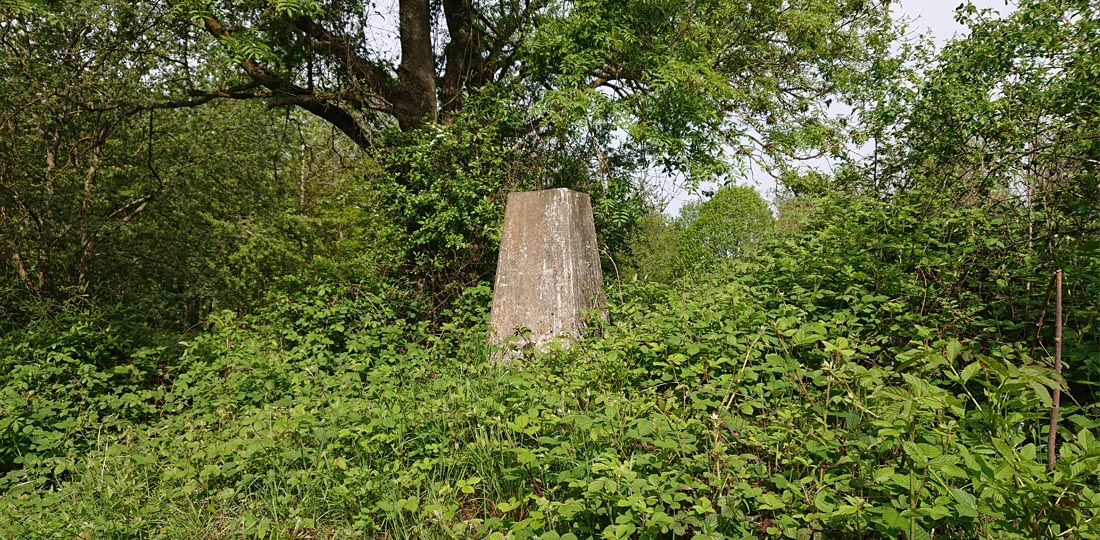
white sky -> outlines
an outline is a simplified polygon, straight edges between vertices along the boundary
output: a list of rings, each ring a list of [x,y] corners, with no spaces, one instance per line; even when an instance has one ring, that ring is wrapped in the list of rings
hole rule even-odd
[[[931,33],[937,44],[941,46],[958,32],[962,36],[966,29],[954,21],[955,10],[964,0],[902,0],[897,14],[905,17],[911,20],[911,26]],[[1002,14],[1009,12],[1013,9],[1008,0],[972,0],[973,4],[980,9],[988,8]]]
[[[955,21],[955,9],[968,0],[901,0],[895,7],[895,17],[909,22],[912,39],[916,34],[930,36],[937,47],[941,47],[953,37],[963,37],[967,29]],[[399,60],[398,37],[396,32],[397,0],[379,0],[374,4],[375,14],[380,20],[363,31],[370,47],[395,62]],[[671,178],[651,178],[652,185],[668,202],[665,212],[670,215],[676,215],[684,203],[695,198],[680,187],[681,182]],[[776,185],[773,178],[757,169],[746,170],[746,177],[733,181],[738,184],[755,186],[766,199],[773,199]],[[1002,14],[1009,12],[1013,9],[1014,0],[969,0],[980,9],[988,8]],[[815,168],[828,171],[831,166],[828,160],[822,159],[809,164]]]
[[[895,7],[895,17],[909,22],[911,33],[930,36],[937,47],[941,47],[952,38],[965,36],[966,28],[955,21],[955,9],[967,0],[901,0],[899,5]],[[664,213],[674,216],[679,212],[679,208],[686,202],[696,198],[676,186],[677,182],[670,179],[658,187],[670,201]],[[767,199],[773,199],[776,186],[773,178],[757,169],[747,171],[747,177],[734,182],[743,185],[753,185]],[[1013,8],[1011,0],[972,0],[973,4],[980,9],[989,8],[1001,14],[1009,13]],[[810,165],[816,168],[827,170],[831,167],[828,160],[823,159]]]

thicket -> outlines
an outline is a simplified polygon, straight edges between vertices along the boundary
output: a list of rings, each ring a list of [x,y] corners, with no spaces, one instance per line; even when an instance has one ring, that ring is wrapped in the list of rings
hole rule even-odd
[[[1095,537],[1100,509],[1097,403],[1087,387],[1063,402],[1055,469],[1047,473],[1044,456],[1052,390],[1069,390],[1049,366],[1050,325],[1034,349],[1031,340],[1047,277],[1043,272],[1015,272],[1013,259],[994,258],[1002,239],[1021,233],[1012,220],[975,220],[971,210],[928,209],[931,193],[887,202],[868,197],[817,198],[799,223],[799,232],[765,240],[753,256],[723,260],[672,282],[626,281],[612,299],[610,324],[569,350],[531,356],[517,369],[494,368],[484,347],[489,290],[483,285],[466,289],[441,328],[406,316],[380,294],[340,287],[314,287],[294,296],[274,296],[260,312],[240,318],[227,311],[213,319],[211,328],[179,344],[120,342],[112,326],[81,320],[57,341],[9,335],[4,349],[26,351],[3,367],[5,432],[12,444],[5,460],[2,528],[16,537],[312,537],[631,538],[700,537],[1024,538]],[[1095,291],[1067,273],[1065,378],[1088,386],[1098,381],[1097,337],[1085,315],[1095,312]],[[991,280],[970,275],[1002,272]]]

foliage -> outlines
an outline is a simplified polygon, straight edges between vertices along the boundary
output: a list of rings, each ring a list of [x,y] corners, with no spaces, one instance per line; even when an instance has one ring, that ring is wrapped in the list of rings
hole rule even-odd
[[[101,438],[153,420],[158,416],[165,393],[164,382],[175,346],[173,335],[155,331],[137,321],[118,314],[71,306],[54,319],[38,319],[33,326],[5,334],[0,343],[0,421],[4,442],[0,456],[0,483],[6,491],[24,480],[19,471],[28,470],[44,471],[38,483],[63,479],[77,467],[76,459],[92,449]]]
[[[1080,277],[1078,283],[1092,279],[1091,262],[1095,256],[1100,191],[1097,186],[1096,92],[1090,91],[1100,83],[1095,67],[1100,46],[1094,2],[1067,0],[1030,0],[1018,2],[1015,10],[1001,19],[967,4],[960,7],[957,18],[971,28],[968,36],[947,45],[933,66],[915,88],[893,88],[895,101],[881,120],[892,123],[868,174],[854,174],[854,185],[883,194],[933,190],[951,195],[944,203],[960,208],[969,207],[1027,224],[1018,229],[1018,237],[1006,241],[1006,249],[1025,242],[1035,269],[1044,273],[1060,268]]]
[[[10,9],[24,20],[47,19],[55,25],[34,28],[33,33],[48,37],[83,24],[74,14],[100,9],[101,20],[134,22],[122,41],[141,42],[145,47],[125,49],[144,76],[135,92],[118,98],[128,104],[186,108],[221,99],[262,100],[275,107],[296,107],[327,123],[365,151],[378,148],[380,127],[395,125],[405,132],[451,123],[487,96],[523,122],[508,137],[539,137],[572,147],[609,130],[620,130],[603,151],[608,154],[627,147],[643,170],[656,164],[704,179],[727,168],[726,157],[739,160],[751,154],[779,166],[790,156],[833,152],[848,135],[843,125],[829,117],[827,100],[840,100],[859,93],[865,76],[887,69],[888,44],[896,32],[889,14],[889,2],[834,2],[806,0],[788,6],[766,3],[755,5],[716,0],[685,6],[675,2],[540,1],[521,5],[486,2],[400,0],[395,18],[362,2],[280,1],[207,2],[191,0],[91,3],[71,0],[45,3],[13,3]],[[393,26],[399,20],[392,44],[376,40],[377,29]],[[108,43],[94,45],[94,54],[120,49]],[[125,66],[117,66],[119,75],[133,81]]]
[[[666,282],[672,278],[679,253],[679,243],[682,232],[677,221],[655,210],[646,214],[629,243],[629,249],[637,278],[645,281]]]
[[[748,256],[769,231],[774,221],[770,208],[754,188],[747,186],[726,186],[714,193],[712,197],[695,207],[688,205],[681,211],[681,226],[685,229],[680,239],[681,245],[680,249],[681,265],[705,264],[721,258],[732,258]]]
[[[387,145],[391,149],[381,160],[384,169],[379,180],[379,202],[401,250],[399,270],[413,280],[423,280],[417,288],[439,295],[452,294],[481,279],[491,276],[496,264],[496,255],[505,198],[508,191],[522,191],[536,185],[538,171],[528,166],[514,149],[499,143],[501,125],[478,125],[475,118],[464,118],[462,122],[445,126],[437,125],[412,134],[391,133],[403,141]]]
[[[73,3],[63,22],[33,10],[5,24],[0,54],[0,106],[3,135],[0,144],[6,159],[0,166],[0,328],[18,328],[33,320],[41,307],[58,312],[74,298],[104,306],[123,305],[157,325],[194,326],[213,309],[246,310],[283,276],[301,273],[319,256],[329,255],[352,219],[362,226],[366,198],[357,177],[367,164],[350,145],[310,118],[266,110],[251,102],[224,102],[201,108],[168,108],[137,106],[155,64],[131,49],[154,45],[144,32],[146,20],[127,3]]]
[[[680,216],[672,219],[654,210],[644,218],[629,242],[630,268],[641,278],[660,283],[672,277],[691,272],[706,272],[725,258],[741,258],[751,255],[758,244],[772,234],[775,220],[768,205],[753,188],[742,186],[726,186],[711,194],[704,200],[687,202],[680,210]]]
[[[104,239],[136,217],[164,186],[155,172],[151,152],[142,152],[146,123],[133,121],[111,101],[132,96],[138,83],[132,78],[115,78],[124,63],[139,78],[151,67],[118,51],[123,44],[140,40],[139,23],[123,8],[118,9],[115,32],[108,32],[96,9],[75,5],[66,25],[50,17],[35,17],[32,10],[3,24],[5,38],[0,46],[0,102],[5,136],[0,141],[6,159],[0,166],[0,219],[4,265],[34,297],[49,299],[65,289],[83,295],[91,282],[91,261]],[[79,49],[100,52],[87,58],[66,52]],[[28,31],[32,26],[51,30],[36,36]]]
[[[401,21],[389,48],[368,40],[388,15],[358,2],[257,2],[210,3],[182,0],[169,3],[173,17],[191,24],[176,29],[186,41],[197,43],[199,72],[181,72],[169,65],[165,77],[216,95],[266,99],[298,106],[329,122],[361,147],[376,147],[375,125],[395,122],[404,132],[450,123],[484,94],[505,95],[502,104],[525,121],[519,133],[564,139],[569,144],[586,139],[589,132],[621,127],[634,147],[665,166],[703,177],[724,169],[722,146],[733,145],[736,159],[746,152],[777,160],[789,155],[831,151],[846,136],[842,125],[827,116],[825,98],[841,99],[859,91],[864,76],[889,68],[882,58],[895,31],[886,2],[800,1],[790,6],[714,1],[693,4],[690,10],[675,2],[546,1],[515,5],[484,2],[402,0],[394,6]],[[243,80],[248,91],[223,88]]]
[[[642,279],[663,282],[676,275],[691,271],[706,272],[716,263],[727,258],[745,258],[751,256],[758,244],[773,233],[775,219],[769,206],[751,186],[726,186],[714,193],[709,193],[709,199],[688,202],[680,208],[679,217],[672,219],[653,210],[643,220],[629,243],[630,262],[633,270]]]
[[[615,5],[596,2],[537,2],[525,5],[415,0],[397,2],[400,60],[362,40],[384,15],[360,2],[279,1],[201,2],[186,0],[135,2],[67,0],[7,4],[0,61],[5,166],[0,165],[0,254],[6,266],[0,289],[14,328],[32,319],[33,304],[60,304],[85,294],[97,303],[139,305],[161,323],[190,327],[222,308],[246,311],[273,286],[323,268],[355,280],[382,276],[397,286],[421,289],[430,307],[451,300],[463,286],[490,277],[504,191],[530,187],[575,187],[592,194],[606,265],[630,258],[627,243],[648,207],[634,176],[658,166],[703,178],[723,170],[727,158],[759,153],[773,159],[831,148],[845,135],[826,115],[822,99],[850,94],[894,32],[885,3],[804,1],[787,10],[768,4],[752,7],[722,0],[698,5],[689,18],[678,3]],[[366,237],[360,245],[348,240],[348,233]]]
[[[13,17],[1,23],[0,91],[6,163],[1,164],[0,301],[5,307],[0,348],[0,531],[12,538],[812,538],[1100,538],[1099,291],[1091,108],[1095,27],[1084,2],[1030,1],[1004,22],[975,18],[973,36],[952,46],[920,89],[884,88],[907,107],[880,111],[906,118],[896,135],[868,170],[851,164],[836,177],[786,174],[799,195],[780,204],[777,227],[758,194],[728,187],[677,222],[653,218],[628,175],[657,163],[712,175],[719,146],[781,154],[837,143],[838,125],[816,124],[821,96],[882,78],[892,62],[868,56],[887,45],[886,5],[873,2],[695,3],[691,19],[675,3],[440,4],[448,29],[441,71],[410,63],[339,63],[372,55],[344,40],[374,20],[364,4],[297,1],[213,3],[0,3]],[[561,185],[592,191],[605,254],[640,271],[619,273],[607,322],[568,349],[530,354],[510,368],[493,365],[486,344],[490,270],[504,190]],[[1052,268],[1066,269],[1064,373],[1052,371],[1045,284]],[[251,98],[301,108],[328,122],[255,107]],[[1058,460],[1048,473],[1041,449],[1055,428]],[[1054,429],[1048,420],[1056,389],[1069,395]],[[169,61],[191,46],[198,63]],[[674,265],[710,258],[696,273]],[[180,91],[179,80],[218,88]],[[235,86],[234,64],[252,82]],[[378,101],[384,90],[413,96]],[[189,331],[164,332],[173,318]],[[225,96],[242,100],[193,108]],[[450,47],[465,33],[469,48]]]
[[[1096,57],[1099,46],[1094,1],[1027,0],[1001,19],[966,3],[958,8],[957,19],[970,27],[970,35],[949,44],[915,85],[889,85],[889,102],[880,107],[878,121],[869,127],[885,133],[871,163],[844,171],[835,182],[817,182],[817,192],[843,186],[845,190],[871,194],[900,208],[914,207],[904,202],[915,196],[929,198],[918,218],[897,217],[896,221],[954,216],[943,226],[966,235],[958,256],[969,266],[927,274],[928,291],[947,292],[950,299],[960,293],[958,306],[988,306],[987,316],[971,313],[963,317],[985,319],[988,332],[1008,340],[1029,339],[1022,322],[1013,327],[1008,321],[1037,321],[1048,276],[1057,268],[1075,277],[1069,286],[1071,323],[1083,333],[1071,336],[1095,351],[1095,325],[1087,323],[1095,314],[1097,249],[1100,245],[1097,223],[1097,160],[1095,99]],[[1076,359],[1069,381],[1079,387],[1076,394],[1095,395],[1095,361],[1089,353]],[[915,237],[913,242],[963,240],[953,233]]]
[[[1013,192],[1045,206],[1047,198],[1089,200],[1094,194],[1095,175],[1090,164],[1096,150],[1091,132],[1096,125],[1096,96],[1091,90],[1099,80],[1094,67],[1100,45],[1092,2],[1069,0],[1031,0],[1019,2],[1012,14],[997,20],[969,5],[961,8],[957,17],[971,28],[968,37],[948,45],[920,88],[900,126],[898,156],[886,159],[887,173],[896,175],[895,182],[904,184],[944,182],[937,187],[955,192],[961,198],[990,198]],[[910,170],[901,174],[900,167]]]
[[[493,279],[505,202],[508,192],[564,187],[590,194],[600,245],[607,254],[620,254],[644,204],[644,197],[630,181],[614,175],[623,172],[615,163],[598,163],[578,157],[581,151],[574,148],[547,148],[530,141],[509,141],[504,133],[515,129],[515,120],[489,103],[482,104],[486,109],[457,115],[451,124],[430,126],[410,134],[392,129],[377,159],[378,167],[367,181],[377,198],[380,231],[390,240],[376,248],[387,255],[381,272],[412,289],[423,292],[428,305],[445,305],[470,284]]]
[[[1008,312],[1040,301],[1020,294],[1031,282],[1011,273],[993,290],[962,272],[1011,272],[1011,262],[994,256],[1000,236],[1013,233],[1013,222],[986,220],[915,197],[886,203],[870,198],[816,199],[796,235],[763,241],[753,257],[721,260],[710,272],[661,283],[627,280],[602,333],[567,350],[527,357],[521,370],[493,367],[485,343],[489,290],[484,284],[468,289],[439,328],[398,313],[407,296],[385,297],[353,287],[316,287],[274,298],[263,312],[241,318],[224,312],[209,330],[188,340],[146,423],[133,422],[84,440],[85,447],[62,447],[11,472],[0,527],[21,538],[73,535],[213,538],[231,532],[248,537],[607,538],[721,537],[1008,538],[1098,537],[1100,447],[1095,403],[1064,404],[1057,467],[1048,475],[1043,458],[1051,391],[1064,386],[1027,342],[1033,310],[1009,319]],[[1081,319],[1070,316],[1065,350],[1071,365],[1095,354],[1095,336]],[[63,460],[73,468],[54,476],[48,465]],[[1074,292],[1068,311],[1088,309]]]
[[[848,298],[846,291],[857,286],[872,288],[885,298],[874,322],[882,346],[904,347],[910,340],[919,340],[928,328],[935,328],[939,339],[988,340],[994,343],[1024,343],[1049,349],[1053,342],[1053,329],[1047,325],[1038,335],[1034,325],[1049,306],[1043,302],[1050,275],[1043,243],[1025,241],[1031,224],[1028,208],[1006,203],[954,208],[947,193],[919,192],[883,201],[868,197],[829,198],[813,200],[813,214],[801,226],[799,236],[782,242],[790,254],[784,274],[769,273],[779,290],[835,291]],[[1074,251],[1073,279],[1066,284],[1066,324],[1073,329],[1066,334],[1067,354],[1073,356],[1066,379],[1080,384],[1078,397],[1086,400],[1094,392],[1086,388],[1099,381],[1095,356],[1100,347],[1100,336],[1091,320],[1096,311],[1097,283],[1091,276],[1100,262],[1091,250]],[[844,310],[848,307],[844,303],[821,306],[828,310]]]

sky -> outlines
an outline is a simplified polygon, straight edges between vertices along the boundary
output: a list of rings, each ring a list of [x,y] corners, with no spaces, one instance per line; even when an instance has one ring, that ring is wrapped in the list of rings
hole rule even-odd
[[[962,37],[966,29],[954,21],[955,10],[964,0],[902,0],[897,15],[903,16],[911,20],[912,26],[925,32],[930,32],[937,44],[941,46],[957,33]],[[1006,0],[973,0],[974,5],[979,8],[989,8],[1003,14],[1011,9],[1007,4]]]
[[[955,9],[966,0],[902,0],[895,10],[895,17],[909,22],[911,32],[930,36],[937,47],[941,47],[954,37],[964,37],[967,29],[955,21]],[[668,199],[668,205],[665,209],[666,214],[675,216],[682,205],[696,197],[680,188],[674,179],[656,180],[656,188],[664,193],[664,197]],[[758,169],[746,171],[746,177],[734,182],[738,184],[754,186],[767,199],[773,199],[775,187],[774,179]],[[971,0],[978,9],[989,8],[1001,14],[1007,14],[1012,8],[1006,0]],[[816,168],[828,171],[830,165],[827,160],[821,160],[811,165]]]
[[[954,21],[955,9],[968,0],[900,0],[895,6],[895,17],[909,22],[911,32],[930,36],[937,47],[941,47],[954,37],[965,37],[966,28]],[[397,0],[380,0],[374,3],[380,22],[368,30],[367,36],[370,47],[396,62],[398,58],[396,24]],[[682,182],[677,179],[657,176],[646,180],[650,188],[658,192],[658,196],[669,202],[664,210],[666,214],[676,216],[683,204],[698,197],[681,188]],[[749,169],[743,178],[735,179],[733,183],[754,186],[766,199],[773,200],[776,185],[773,178],[758,169]],[[1010,0],[970,0],[978,9],[989,8],[1001,14],[1011,12]],[[822,159],[808,164],[813,167],[828,172],[830,167],[828,160]]]

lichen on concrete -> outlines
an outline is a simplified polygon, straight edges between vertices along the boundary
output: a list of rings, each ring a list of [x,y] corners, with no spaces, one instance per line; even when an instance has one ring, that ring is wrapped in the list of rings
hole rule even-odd
[[[507,362],[514,359],[518,348],[544,349],[554,341],[568,347],[569,341],[584,334],[587,318],[594,312],[605,314],[603,282],[591,203],[588,195],[564,188],[531,192],[513,193],[508,195],[492,306],[490,343],[498,348],[497,360]]]

